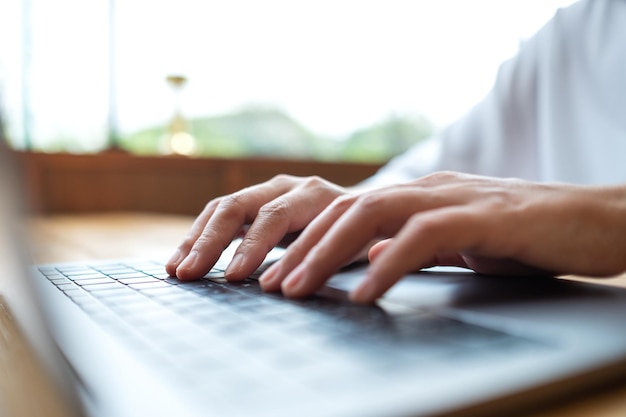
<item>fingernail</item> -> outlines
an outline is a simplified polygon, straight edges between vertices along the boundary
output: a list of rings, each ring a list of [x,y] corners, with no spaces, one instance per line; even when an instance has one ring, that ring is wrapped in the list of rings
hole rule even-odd
[[[350,295],[351,300],[356,303],[365,304],[371,303],[376,299],[375,292],[376,289],[374,283],[370,280],[366,278]]]
[[[278,270],[278,263],[274,263],[269,267],[265,270],[259,278],[259,284],[264,288],[271,286],[274,282],[277,276]]]
[[[287,278],[282,282],[281,289],[284,294],[288,296],[297,296],[304,284],[306,280],[306,270],[302,264],[301,264],[287,276]]]
[[[187,256],[178,266],[176,270],[177,274],[177,275],[182,271],[187,271],[193,268],[196,263],[197,259],[197,252],[193,251],[187,255]]]
[[[229,264],[226,269],[225,274],[227,276],[234,274],[236,274],[240,271],[242,264],[244,260],[244,256],[240,253],[235,255],[234,256]]]

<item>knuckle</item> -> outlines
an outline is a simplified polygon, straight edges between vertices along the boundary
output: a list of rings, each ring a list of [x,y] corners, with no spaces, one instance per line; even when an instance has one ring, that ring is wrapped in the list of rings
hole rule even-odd
[[[379,195],[369,193],[371,194],[365,194],[360,196],[357,201],[357,209],[364,211],[369,212],[377,210],[381,207],[385,200],[385,198]]]
[[[423,176],[423,180],[430,182],[446,182],[458,180],[462,175],[457,172],[451,171],[447,171],[443,170],[445,171],[440,171],[432,173],[424,177]]]
[[[209,229],[204,231],[195,241],[192,246],[190,250],[197,250],[201,252],[202,248],[208,247],[216,242],[219,242],[219,235],[213,230]]]
[[[222,198],[214,198],[205,204],[203,212],[212,212],[219,204]]]
[[[268,182],[273,183],[280,186],[289,184],[293,183],[296,178],[296,177],[293,176],[288,174],[281,173],[274,176]]]
[[[264,205],[259,209],[258,216],[262,218],[273,217],[279,217],[277,218],[287,217],[289,214],[291,205],[284,199],[280,198],[281,199],[276,199]]]
[[[329,207],[332,210],[336,210],[345,211],[349,207],[353,205],[357,197],[353,195],[342,195],[335,198],[332,202]]]
[[[302,184],[302,187],[308,189],[326,188],[328,184],[327,181],[322,178],[318,176],[310,176],[305,178]]]
[[[260,250],[266,255],[272,248],[274,246],[270,244],[265,237],[265,233],[258,231],[253,231],[245,236],[240,245],[237,252],[241,252],[249,254],[253,254]]]
[[[405,227],[415,232],[420,233],[427,235],[431,235],[439,233],[446,226],[446,222],[439,216],[425,216],[418,213],[411,216],[406,222]]]
[[[492,213],[499,213],[517,209],[523,207],[524,197],[508,191],[509,190],[496,187],[498,188],[486,189],[483,198],[480,204],[485,207],[485,209]]]
[[[245,197],[243,192],[239,191],[222,198],[218,205],[219,208],[221,209],[240,206],[244,203]]]
[[[483,204],[485,204],[488,210],[492,211],[496,213],[508,208],[514,205],[515,201],[506,193],[498,191],[499,192],[492,192]]]
[[[219,210],[221,215],[227,218],[241,218],[245,212],[245,208],[247,200],[243,192],[237,192],[222,198],[217,205],[216,210]]]

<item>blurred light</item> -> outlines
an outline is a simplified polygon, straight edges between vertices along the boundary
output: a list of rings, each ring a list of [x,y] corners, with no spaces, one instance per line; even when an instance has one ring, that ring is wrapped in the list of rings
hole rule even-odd
[[[192,135],[186,132],[177,132],[172,134],[169,138],[169,147],[172,153],[183,155],[192,155],[195,151],[197,147],[196,140]]]

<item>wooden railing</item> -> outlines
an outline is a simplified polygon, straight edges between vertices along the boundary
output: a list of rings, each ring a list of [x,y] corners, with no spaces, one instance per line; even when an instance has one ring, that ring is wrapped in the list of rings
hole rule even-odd
[[[327,163],[311,161],[254,158],[244,159],[191,158],[172,156],[145,157],[113,152],[96,154],[50,154],[30,152],[17,152],[18,158],[24,169],[25,187],[32,206],[37,213],[54,213],[110,211],[141,211],[183,214],[197,214],[210,199],[233,192],[244,187],[264,181],[280,173],[304,176],[318,175],[341,185],[351,185],[374,173],[381,165],[352,163]]]

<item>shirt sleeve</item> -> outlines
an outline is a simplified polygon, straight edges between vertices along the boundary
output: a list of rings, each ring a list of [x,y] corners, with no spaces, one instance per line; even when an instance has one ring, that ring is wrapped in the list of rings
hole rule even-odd
[[[494,176],[510,176],[536,180],[539,175],[537,165],[536,105],[538,84],[537,79],[539,44],[548,41],[552,29],[549,23],[523,45],[517,55],[501,65],[491,91],[475,106],[461,118],[432,137],[415,145],[404,153],[392,159],[373,176],[363,182],[364,186],[373,187],[408,181],[435,171],[448,170]]]
[[[393,159],[361,185],[374,187],[409,181],[435,171],[448,170],[500,177],[515,177],[535,181],[566,182],[584,184],[613,184],[626,182],[624,159],[626,152],[626,47],[626,0],[582,0],[556,12],[551,20],[529,40],[524,43],[516,56],[501,65],[491,91],[465,115],[430,139],[417,145]]]

